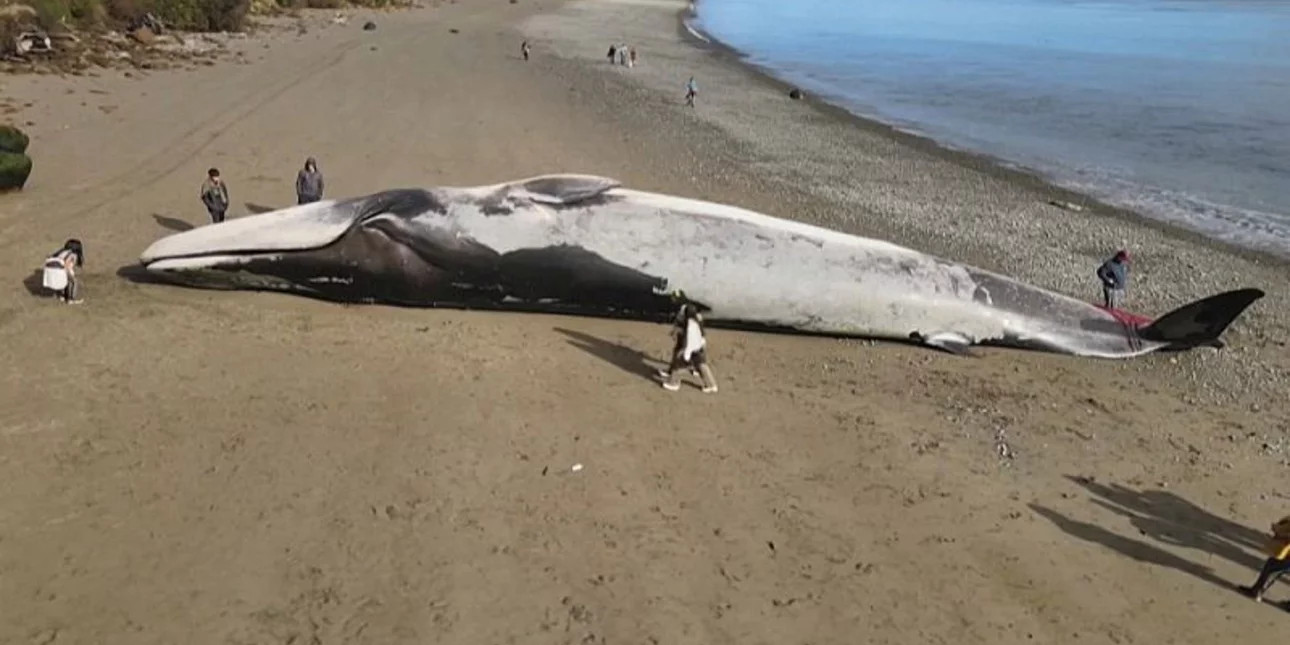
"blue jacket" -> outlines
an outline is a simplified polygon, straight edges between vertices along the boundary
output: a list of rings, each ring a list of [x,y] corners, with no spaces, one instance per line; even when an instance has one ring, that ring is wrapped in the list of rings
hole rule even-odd
[[[1114,258],[1103,263],[1097,271],[1097,275],[1105,287],[1116,289],[1124,289],[1127,285],[1129,266],[1125,263],[1117,261]]]

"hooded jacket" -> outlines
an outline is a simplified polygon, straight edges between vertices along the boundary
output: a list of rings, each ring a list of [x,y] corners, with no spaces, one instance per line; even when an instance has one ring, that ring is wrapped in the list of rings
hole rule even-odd
[[[324,187],[324,182],[322,174],[317,168],[316,161],[311,157],[306,162],[305,167],[299,171],[296,182],[296,192],[301,200],[317,201],[322,198]]]

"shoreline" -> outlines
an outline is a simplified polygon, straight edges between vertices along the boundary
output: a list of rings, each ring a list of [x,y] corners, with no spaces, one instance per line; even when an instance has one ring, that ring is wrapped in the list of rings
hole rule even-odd
[[[804,96],[798,102],[869,132],[888,138],[897,143],[950,162],[1012,182],[1036,192],[1048,194],[1054,200],[1076,203],[1085,207],[1081,213],[1119,219],[1135,225],[1145,226],[1179,240],[1208,246],[1218,251],[1231,254],[1252,262],[1290,268],[1290,256],[1210,237],[1203,233],[1129,208],[1117,206],[1087,193],[1061,186],[1038,171],[1016,162],[987,153],[948,145],[930,136],[907,131],[874,117],[858,114],[837,103],[805,91]],[[701,0],[691,0],[687,7],[677,11],[678,34],[693,47],[712,51],[730,63],[746,70],[751,77],[785,95],[796,86],[770,69],[750,61],[747,54],[703,30],[696,22]]]

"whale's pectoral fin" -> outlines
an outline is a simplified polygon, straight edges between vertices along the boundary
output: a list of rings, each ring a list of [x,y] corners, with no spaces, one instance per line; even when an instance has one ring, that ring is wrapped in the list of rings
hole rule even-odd
[[[528,193],[528,197],[536,202],[557,205],[569,205],[592,198],[621,185],[620,181],[611,178],[589,175],[562,174],[535,177],[518,182],[518,186]]]
[[[1156,319],[1146,326],[1139,328],[1138,335],[1145,340],[1168,343],[1170,349],[1183,349],[1220,343],[1219,337],[1235,319],[1256,301],[1264,296],[1264,292],[1258,289],[1241,289],[1218,294],[1185,305]]]
[[[927,346],[937,348],[961,356],[974,356],[970,350],[973,343],[969,338],[959,332],[940,332],[929,334],[924,334],[920,332],[911,332],[910,338]]]

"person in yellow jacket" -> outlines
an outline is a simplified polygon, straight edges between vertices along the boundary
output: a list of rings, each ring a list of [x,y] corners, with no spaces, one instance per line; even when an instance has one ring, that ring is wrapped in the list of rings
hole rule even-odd
[[[1290,570],[1290,516],[1286,516],[1271,525],[1272,535],[1266,546],[1266,551],[1269,556],[1253,585],[1239,587],[1241,592],[1257,601],[1262,602],[1263,596],[1271,585],[1284,573]]]

